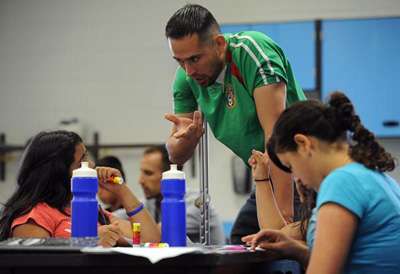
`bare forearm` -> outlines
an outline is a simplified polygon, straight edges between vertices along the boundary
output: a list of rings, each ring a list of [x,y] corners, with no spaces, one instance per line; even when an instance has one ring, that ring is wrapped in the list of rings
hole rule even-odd
[[[129,219],[131,223],[141,223],[141,242],[159,242],[161,239],[161,233],[154,220],[151,216],[147,209],[144,209]],[[121,201],[123,206],[127,212],[131,211],[140,206],[140,202],[134,194],[129,190],[124,192],[123,196],[121,197]]]
[[[293,253],[293,259],[297,261],[305,268],[307,268],[309,262],[310,256],[310,252],[308,247],[304,242],[300,241],[296,241],[297,243],[296,248]]]
[[[196,147],[197,143],[187,142],[182,141],[172,136],[170,136],[167,141],[167,148],[169,155],[170,160],[171,162],[179,165],[183,165],[187,160],[191,158],[193,154]]]
[[[161,233],[159,228],[152,217],[151,216],[147,209],[143,209],[140,213],[136,214],[134,217],[130,218],[131,223],[141,223],[141,242],[160,242],[161,240]]]
[[[274,195],[271,187],[270,182],[266,181],[267,182],[257,182],[256,187],[257,214],[259,225],[261,229],[280,229],[285,226],[285,221],[280,213],[274,197]]]
[[[124,185],[124,189],[120,191],[119,199],[122,205],[126,211],[131,211],[138,207],[140,204],[141,203],[128,187],[129,186]]]

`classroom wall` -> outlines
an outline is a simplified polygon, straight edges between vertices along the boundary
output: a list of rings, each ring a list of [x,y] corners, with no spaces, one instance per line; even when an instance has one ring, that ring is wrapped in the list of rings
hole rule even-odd
[[[171,58],[163,32],[166,20],[187,1],[174,0],[164,1],[146,0],[140,1],[116,0],[112,1],[100,0],[0,0],[0,132],[6,133],[8,143],[21,144],[38,131],[58,128],[60,120],[76,118],[80,120],[80,131],[87,143],[91,143],[94,131],[100,132],[100,141],[106,143],[159,143],[164,141],[169,134],[170,124],[162,118],[165,112],[172,112],[171,83],[177,65]],[[221,23],[247,23],[328,18],[349,18],[395,16],[400,16],[400,1],[351,0],[321,1],[317,0],[289,1],[250,0],[246,1],[220,1],[193,1],[207,6]],[[210,137],[210,191],[214,205],[224,220],[232,220],[247,197],[234,194],[232,189],[230,165],[232,153]],[[103,150],[102,154],[115,154],[122,158],[130,185],[139,196],[143,196],[137,183],[139,162],[142,150]],[[0,202],[4,202],[13,191],[20,153],[16,152],[7,156],[7,181],[0,183]],[[400,157],[400,140],[385,140],[384,144],[396,155]],[[197,188],[198,180],[188,175],[190,188]],[[398,168],[395,177],[400,178]]]

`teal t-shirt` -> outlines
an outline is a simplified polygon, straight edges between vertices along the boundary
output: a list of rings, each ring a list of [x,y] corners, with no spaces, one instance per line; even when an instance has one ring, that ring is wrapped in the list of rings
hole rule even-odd
[[[207,87],[203,87],[185,73],[182,68],[178,68],[173,86],[174,106],[175,113],[190,113],[196,110],[199,105],[215,137],[229,148],[246,162],[250,156],[252,148],[264,151],[264,133],[257,116],[253,93],[256,88],[273,83],[284,81],[287,87],[287,106],[306,98],[295,78],[288,60],[278,45],[263,33],[252,31],[233,34],[226,34],[225,39],[227,43],[226,62],[226,68],[224,78],[224,83],[215,83]]]
[[[335,170],[324,179],[320,187],[317,198],[317,210],[322,206],[327,203],[335,203],[345,208],[355,215],[359,220],[358,226],[345,267],[344,273],[361,274],[370,274],[400,273],[400,187],[399,183],[389,176],[385,174],[373,171],[358,163],[352,163]],[[307,243],[312,245],[314,234],[307,234]],[[314,215],[318,223],[317,211],[314,211]],[[313,226],[313,222],[310,222],[310,226]],[[313,231],[313,227],[309,228]]]

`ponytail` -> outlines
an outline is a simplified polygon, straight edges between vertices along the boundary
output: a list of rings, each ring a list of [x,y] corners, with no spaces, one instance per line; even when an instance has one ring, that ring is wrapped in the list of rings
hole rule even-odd
[[[331,94],[328,104],[323,104],[319,101],[313,100],[298,102],[286,109],[280,116],[275,124],[273,132],[268,145],[270,147],[268,152],[272,151],[276,153],[291,151],[296,151],[297,145],[294,140],[295,134],[302,134],[315,137],[328,143],[342,142],[349,141],[350,150],[349,155],[353,160],[363,164],[368,168],[382,172],[392,171],[395,167],[395,160],[377,141],[373,133],[363,126],[358,115],[356,115],[353,105],[350,101],[347,96],[340,92],[335,92]]]
[[[368,168],[382,172],[392,171],[395,167],[395,161],[391,154],[384,149],[377,141],[373,133],[364,127],[360,120],[359,116],[355,114],[354,107],[348,98],[342,92],[334,92],[330,97],[328,111],[331,110],[336,114],[336,127],[349,132],[352,137],[353,144],[350,144],[350,155],[352,159],[363,164]]]

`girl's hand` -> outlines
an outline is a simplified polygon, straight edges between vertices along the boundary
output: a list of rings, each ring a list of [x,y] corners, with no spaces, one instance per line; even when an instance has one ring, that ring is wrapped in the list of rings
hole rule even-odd
[[[242,241],[251,246],[251,249],[255,250],[258,247],[269,251],[273,251],[274,253],[278,254],[283,257],[292,258],[295,256],[298,251],[298,247],[299,243],[295,240],[291,238],[281,231],[279,230],[264,229],[255,234],[249,235],[242,238]]]
[[[254,180],[260,180],[264,179],[269,178],[269,159],[267,153],[263,153],[259,151],[256,150],[252,150],[252,154],[248,161],[248,162],[252,169],[252,175]]]
[[[129,238],[132,238],[132,225],[130,221],[123,219],[121,219],[113,215],[111,215],[110,218],[110,223],[113,225],[117,226],[122,232],[124,236],[129,236]]]
[[[114,168],[106,167],[96,167],[96,169],[98,176],[98,180],[103,183],[110,182],[113,177],[120,177],[122,176],[119,170]]]
[[[96,167],[96,170],[98,175],[99,187],[103,188],[115,194],[119,195],[122,190],[124,189],[125,185],[126,184],[117,184],[112,182],[113,177],[120,177],[122,176],[119,170],[114,168],[104,167]]]
[[[98,228],[99,241],[98,244],[104,247],[110,247],[115,246],[117,242],[120,238],[123,235],[121,230],[118,225],[119,224],[112,224],[108,225],[103,225]]]

